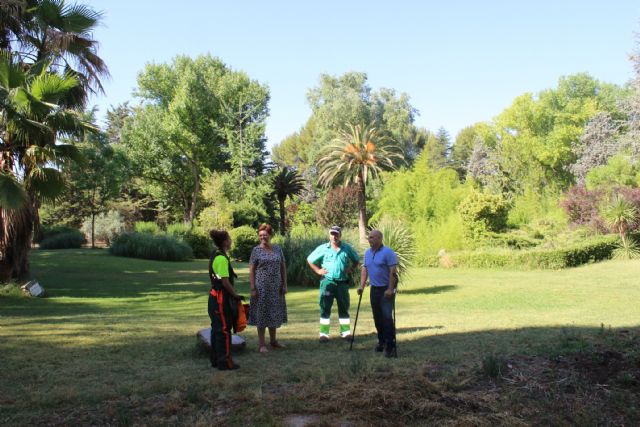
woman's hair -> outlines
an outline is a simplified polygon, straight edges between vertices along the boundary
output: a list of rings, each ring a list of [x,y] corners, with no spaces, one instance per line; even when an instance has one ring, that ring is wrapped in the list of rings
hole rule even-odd
[[[211,230],[209,234],[215,245],[218,249],[222,249],[223,244],[229,237],[229,233],[225,230]]]
[[[258,233],[263,230],[266,231],[271,237],[273,234],[273,229],[271,225],[267,223],[264,223],[260,225],[258,229]]]

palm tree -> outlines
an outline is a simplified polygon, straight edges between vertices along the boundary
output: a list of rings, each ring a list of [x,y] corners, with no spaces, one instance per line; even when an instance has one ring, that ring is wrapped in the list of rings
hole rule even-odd
[[[637,245],[628,234],[640,220],[640,213],[635,206],[620,195],[616,195],[609,206],[605,209],[604,218],[607,224],[615,231],[619,234],[621,240],[619,249],[613,254],[617,257],[629,259],[640,257],[640,251]]]
[[[320,171],[319,181],[323,186],[328,187],[340,182],[345,186],[354,183],[358,187],[359,231],[360,242],[364,245],[366,241],[366,230],[368,223],[366,208],[366,184],[368,178],[378,179],[382,171],[394,169],[396,164],[404,161],[404,156],[400,147],[394,144],[388,136],[371,125],[356,125],[348,124],[348,130],[343,130],[340,134],[327,148],[318,163]]]
[[[280,219],[280,233],[285,236],[286,220],[285,201],[287,197],[293,198],[292,197],[301,193],[304,188],[304,182],[297,171],[284,167],[275,175],[274,174],[273,183],[274,193],[277,198],[279,203]]]
[[[38,74],[33,74],[34,69],[25,72],[21,64],[14,61],[9,53],[5,52],[0,55],[0,185],[2,195],[0,199],[0,281],[13,279],[25,280],[29,273],[28,258],[33,231],[38,222],[38,208],[42,200],[55,198],[65,187],[59,168],[73,160],[79,160],[78,150],[71,145],[56,143],[57,137],[63,135],[78,136],[88,129],[93,129],[77,112],[61,107],[73,93],[80,82],[72,75],[63,76],[48,72],[43,66]]]
[[[75,75],[80,83],[75,91],[75,98],[69,99],[75,104],[68,106],[84,105],[89,93],[104,93],[100,78],[108,78],[109,74],[106,64],[97,54],[98,42],[92,38],[92,34],[102,18],[102,13],[82,4],[68,4],[63,0],[31,0],[27,3],[37,4],[25,16],[21,34],[17,35],[18,41],[18,48],[16,52],[22,62],[38,66],[48,65],[49,71]]]

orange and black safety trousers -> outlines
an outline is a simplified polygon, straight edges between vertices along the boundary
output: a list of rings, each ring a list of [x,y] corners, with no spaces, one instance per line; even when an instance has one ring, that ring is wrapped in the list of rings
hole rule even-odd
[[[234,319],[231,304],[233,300],[224,289],[217,290],[211,289],[208,302],[208,313],[211,320],[211,348],[210,357],[211,365],[220,369],[231,369],[234,365],[231,355],[231,336]]]

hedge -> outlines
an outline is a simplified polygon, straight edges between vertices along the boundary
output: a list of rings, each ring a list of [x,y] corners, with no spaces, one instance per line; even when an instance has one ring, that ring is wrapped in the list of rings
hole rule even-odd
[[[538,248],[530,250],[511,250],[505,249],[447,253],[440,256],[431,256],[424,260],[423,265],[429,267],[449,267],[484,268],[509,268],[530,270],[539,269],[561,269],[611,259],[613,251],[617,246],[619,238],[614,235],[607,235],[584,243],[563,248],[547,249]]]
[[[85,241],[83,233],[75,229],[51,234],[41,240],[39,246],[42,249],[74,249],[81,248]]]
[[[154,235],[146,233],[137,233],[125,233],[117,237],[112,244],[109,250],[112,255],[127,257],[157,260],[168,261],[183,261],[193,258],[193,253],[190,247],[184,243],[171,236],[163,235]]]

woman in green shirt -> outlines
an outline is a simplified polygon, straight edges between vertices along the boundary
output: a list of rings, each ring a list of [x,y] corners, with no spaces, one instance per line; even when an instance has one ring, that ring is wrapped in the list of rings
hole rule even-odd
[[[216,247],[211,256],[209,264],[209,274],[212,286],[209,296],[208,311],[211,321],[211,348],[210,359],[212,367],[216,367],[220,370],[229,370],[238,369],[239,365],[235,364],[231,357],[231,332],[234,321],[234,307],[240,299],[234,288],[233,283],[236,276],[234,272],[227,254],[231,246],[232,241],[227,231],[223,230],[211,230],[210,235]]]

